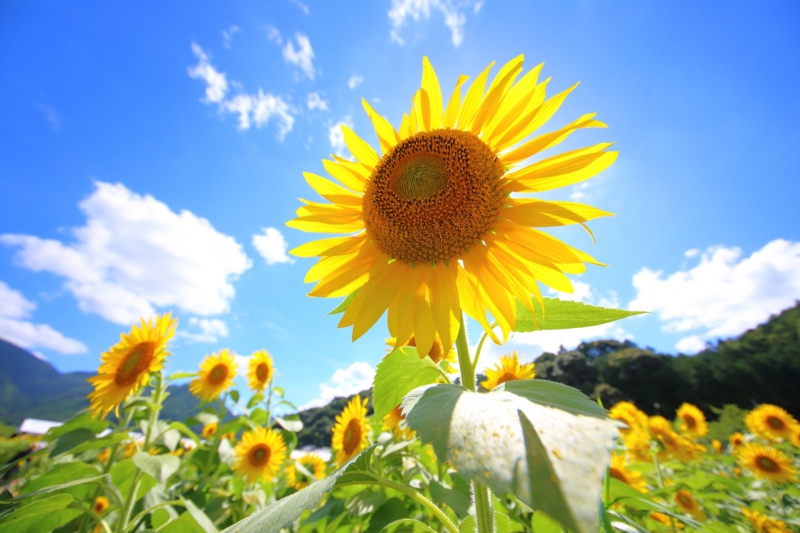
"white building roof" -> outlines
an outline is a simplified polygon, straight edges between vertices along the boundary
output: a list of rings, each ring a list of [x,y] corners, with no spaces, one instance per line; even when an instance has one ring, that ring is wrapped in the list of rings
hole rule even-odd
[[[63,425],[64,423],[31,418],[25,418],[19,427],[18,432],[36,435],[44,435],[49,429]]]

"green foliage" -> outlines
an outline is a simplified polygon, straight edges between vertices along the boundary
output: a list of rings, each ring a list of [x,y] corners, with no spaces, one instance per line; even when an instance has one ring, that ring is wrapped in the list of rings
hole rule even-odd
[[[535,315],[519,301],[516,302],[516,324],[513,331],[520,332],[530,332],[546,330],[558,330],[580,328],[604,324],[628,317],[646,313],[642,311],[630,311],[592,306],[578,302],[562,300],[554,298],[543,298],[544,304],[544,309],[534,297],[532,301]]]
[[[722,442],[726,442],[729,436],[736,432],[745,432],[745,426],[744,419],[748,411],[734,405],[729,404],[723,406],[722,409],[715,408],[711,408],[714,414],[718,416],[718,420],[709,423],[708,426],[709,431],[707,437],[709,439],[716,439]]]
[[[399,406],[405,395],[417,387],[433,383],[440,374],[438,367],[429,357],[420,358],[415,347],[404,347],[394,351],[385,357],[377,367],[374,382],[374,397],[373,402],[376,419],[380,420],[393,409]]]

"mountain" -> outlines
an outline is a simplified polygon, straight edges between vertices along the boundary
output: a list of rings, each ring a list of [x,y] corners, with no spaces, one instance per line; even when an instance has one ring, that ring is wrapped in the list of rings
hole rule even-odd
[[[79,372],[59,373],[51,364],[36,357],[29,352],[7,341],[0,339],[0,422],[14,426],[18,426],[24,418],[37,418],[56,421],[65,421],[81,410],[90,406],[86,396],[92,391],[92,387],[86,380],[94,374],[90,372]],[[173,385],[168,388],[169,396],[165,401],[160,416],[172,420],[183,420],[195,411],[200,402],[188,391],[188,385]]]

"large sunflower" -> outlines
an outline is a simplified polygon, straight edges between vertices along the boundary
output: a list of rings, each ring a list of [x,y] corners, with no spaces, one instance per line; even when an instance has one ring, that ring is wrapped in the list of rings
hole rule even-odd
[[[231,386],[236,375],[238,367],[233,354],[227,349],[222,349],[218,354],[216,353],[206,356],[200,365],[200,370],[197,378],[190,383],[190,392],[199,398],[204,401],[210,401],[216,398]]]
[[[534,228],[578,224],[611,214],[583,204],[539,200],[518,194],[537,193],[581,182],[608,168],[618,155],[606,149],[612,144],[602,143],[526,163],[529,159],[554,146],[580,128],[606,127],[589,113],[559,129],[530,138],[555,113],[575,85],[548,99],[544,96],[549,79],[539,82],[540,64],[522,76],[523,55],[505,64],[486,88],[491,64],[473,81],[462,100],[461,87],[468,78],[461,75],[445,108],[436,74],[427,58],[423,59],[422,83],[397,131],[363,99],[362,103],[377,133],[381,155],[345,125],[343,129],[344,140],[356,160],[352,162],[339,157],[322,161],[326,170],[338,183],[311,173],[303,174],[312,188],[330,203],[306,201],[288,226],[305,231],[349,235],[310,242],[291,251],[296,256],[321,258],[307,273],[305,282],[317,282],[309,296],[340,297],[356,292],[338,326],[353,326],[352,339],[360,338],[388,309],[388,327],[399,348],[413,335],[419,352],[428,353],[437,332],[444,346],[451,346],[462,310],[479,322],[498,343],[489,323],[497,321],[506,339],[515,324],[517,299],[533,312],[532,296],[543,302],[537,280],[563,292],[573,292],[566,274],[582,273],[586,263],[600,264],[595,259]]]
[[[762,404],[750,412],[745,418],[745,423],[750,431],[759,436],[773,441],[780,439],[788,440],[792,438],[792,433],[800,428],[800,425],[795,418],[783,409],[777,406],[770,404]]]
[[[736,448],[735,452],[736,458],[740,466],[749,470],[757,477],[766,478],[775,483],[783,484],[798,481],[798,471],[792,464],[792,460],[780,450],[772,447],[754,443],[747,443]]]
[[[508,381],[534,379],[535,377],[534,363],[520,365],[519,357],[516,351],[512,351],[512,354],[501,356],[500,362],[493,367],[485,369],[487,379],[480,383],[482,387],[488,390],[492,390],[499,385]]]
[[[273,361],[271,355],[264,349],[254,352],[249,362],[248,373],[248,385],[250,389],[256,392],[263,392],[273,377],[274,369]]]
[[[312,482],[324,478],[326,470],[326,464],[323,458],[313,453],[309,453],[302,456],[295,461],[290,462],[286,469],[287,483],[296,489],[299,490],[307,486]],[[295,463],[300,463],[312,476],[311,480],[310,478],[298,470]]]
[[[162,369],[165,357],[169,355],[167,344],[174,334],[178,320],[171,317],[171,312],[146,321],[142,319],[139,326],[134,325],[128,334],[122,334],[119,342],[101,355],[101,363],[97,375],[87,379],[95,388],[88,396],[92,413],[99,418],[103,418],[114,409],[118,413],[120,404],[148,383],[151,374]]]
[[[702,411],[694,405],[686,402],[681,405],[677,411],[677,416],[679,420],[681,431],[693,438],[705,436],[708,432],[708,425]]]
[[[611,462],[609,468],[609,475],[625,483],[641,493],[647,493],[646,481],[641,473],[627,469],[628,462],[625,456],[622,454],[613,453],[611,458]]]
[[[649,430],[653,437],[662,445],[663,449],[671,454],[675,459],[685,462],[695,459],[698,450],[695,447],[694,443],[678,434],[673,428],[671,423],[662,416],[654,416],[649,418]]]
[[[632,403],[625,401],[620,401],[610,408],[609,414],[610,418],[618,420],[626,424],[627,428],[621,428],[620,430],[623,436],[641,430],[647,430],[648,426],[648,416],[640,410]]]
[[[336,416],[332,437],[332,447],[336,452],[336,462],[339,467],[343,465],[367,446],[369,429],[366,419],[367,411],[366,406],[368,398],[361,400],[360,396],[355,396],[340,414]]]
[[[260,478],[265,481],[271,479],[285,459],[286,453],[286,445],[281,435],[274,429],[258,428],[244,434],[241,441],[235,448],[236,457],[233,464],[233,469],[245,477],[252,483]]]

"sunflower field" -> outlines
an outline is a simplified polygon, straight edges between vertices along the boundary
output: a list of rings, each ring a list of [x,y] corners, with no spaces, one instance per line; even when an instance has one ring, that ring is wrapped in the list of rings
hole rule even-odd
[[[539,283],[561,292],[573,292],[569,277],[601,262],[538,229],[580,224],[612,214],[584,204],[540,200],[530,195],[586,181],[610,166],[618,155],[603,143],[528,162],[581,129],[607,127],[590,113],[555,131],[538,133],[575,86],[548,98],[540,64],[524,74],[522,55],[504,64],[489,82],[490,65],[460,94],[467,77],[461,76],[446,104],[432,64],[424,57],[421,86],[397,129],[362,100],[380,142],[379,152],[344,125],[343,137],[354,158],[323,160],[328,177],[305,173],[307,182],[325,202],[305,200],[288,226],[304,231],[345,235],[305,243],[291,252],[298,257],[319,258],[306,275],[314,297],[345,298],[333,312],[357,340],[385,315],[392,350],[379,362],[373,384],[372,415],[367,417],[367,398],[354,397],[335,420],[329,455],[296,449],[302,421],[276,380],[274,361],[266,349],[255,352],[247,363],[247,392],[233,387],[239,369],[234,354],[226,348],[206,356],[195,373],[165,373],[178,321],[169,314],[143,319],[102,355],[87,410],[37,440],[24,442],[32,452],[1,467],[0,530],[15,532],[295,532],[310,533],[481,532],[788,532],[800,529],[800,423],[778,405],[761,404],[744,417],[745,431],[722,436],[711,433],[703,411],[685,402],[671,418],[649,416],[628,401],[606,407],[567,385],[536,378],[536,368],[512,352],[475,379],[485,341],[503,345],[512,334],[596,326],[641,313],[543,297]],[[187,379],[202,408],[185,420],[164,420],[159,416],[171,382]],[[468,316],[480,328],[481,338],[474,348],[467,343]],[[229,405],[240,406],[236,416],[229,415]]]

